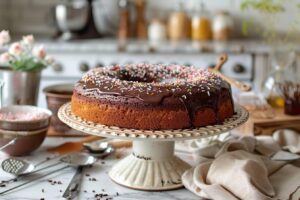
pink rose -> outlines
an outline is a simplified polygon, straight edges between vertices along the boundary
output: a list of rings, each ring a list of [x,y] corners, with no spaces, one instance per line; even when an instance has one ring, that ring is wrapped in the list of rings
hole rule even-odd
[[[33,50],[33,55],[41,59],[44,59],[46,57],[46,53],[44,48],[43,45],[42,45],[35,47]]]
[[[9,41],[10,43],[10,36],[8,31],[4,30],[3,29],[0,33],[0,46],[7,44]]]
[[[0,61],[3,62],[8,62],[10,58],[10,57],[9,53],[6,52],[0,55]]]
[[[28,36],[23,36],[23,42],[27,45],[32,45],[34,43],[34,39],[33,35],[26,35]]]
[[[19,55],[22,51],[22,47],[20,43],[18,42],[16,42],[12,44],[9,49],[9,53],[13,55]]]

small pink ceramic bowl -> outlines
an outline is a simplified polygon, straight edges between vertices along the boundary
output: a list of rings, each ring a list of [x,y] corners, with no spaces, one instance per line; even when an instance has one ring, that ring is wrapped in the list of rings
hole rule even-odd
[[[44,140],[46,136],[48,128],[50,124],[50,119],[52,115],[51,111],[33,106],[23,105],[16,105],[12,106],[4,107],[0,109],[0,147],[4,146],[11,141],[15,139],[15,142],[1,151],[13,156],[21,156],[29,154],[40,146]]]

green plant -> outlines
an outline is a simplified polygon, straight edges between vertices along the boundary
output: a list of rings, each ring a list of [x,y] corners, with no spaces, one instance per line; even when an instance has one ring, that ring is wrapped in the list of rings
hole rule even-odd
[[[246,11],[256,11],[259,15],[265,22],[266,26],[262,28],[257,27],[252,19],[247,20],[242,22],[242,32],[244,35],[248,35],[249,29],[253,30],[264,38],[265,38],[267,42],[272,43],[286,42],[293,38],[293,34],[299,31],[300,25],[300,4],[295,0],[242,0],[240,5],[240,9],[245,12]],[[286,32],[284,34],[280,34],[277,32],[277,28],[279,25],[280,17],[287,12],[285,9],[285,4],[292,3],[297,9],[296,16],[293,16],[290,20],[286,22],[288,27]]]

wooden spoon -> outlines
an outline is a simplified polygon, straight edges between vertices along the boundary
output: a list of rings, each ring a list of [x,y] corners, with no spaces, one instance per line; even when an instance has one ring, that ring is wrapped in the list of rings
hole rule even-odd
[[[104,139],[103,137],[95,136],[88,136],[86,137],[85,137],[79,141],[73,142],[67,142],[62,144],[58,146],[47,149],[48,152],[57,154],[61,155],[74,152],[81,151],[83,148],[83,143],[91,142],[94,141],[102,139]]]
[[[250,85],[244,83],[237,80],[231,78],[221,73],[220,71],[222,67],[228,59],[228,58],[227,54],[224,54],[220,56],[218,62],[214,68],[212,69],[208,69],[209,71],[218,75],[223,79],[233,86],[237,88],[242,91],[250,91],[252,89]]]
[[[218,75],[223,79],[233,86],[239,89],[239,90],[247,92],[247,91],[251,91],[252,87],[249,85],[239,81],[231,78],[219,72]]]
[[[110,142],[115,149],[122,148],[128,148],[132,147],[132,141],[124,140],[120,141],[116,141]]]
[[[48,152],[53,153],[60,155],[68,154],[69,153],[81,151],[84,147],[83,146],[84,143],[92,142],[97,140],[104,139],[104,137],[94,136],[89,136],[84,138],[79,141],[73,142],[67,142],[55,147],[47,149]],[[132,143],[131,141],[127,141],[123,140],[125,141],[112,141],[108,142],[116,149],[121,148],[128,148],[132,147]]]

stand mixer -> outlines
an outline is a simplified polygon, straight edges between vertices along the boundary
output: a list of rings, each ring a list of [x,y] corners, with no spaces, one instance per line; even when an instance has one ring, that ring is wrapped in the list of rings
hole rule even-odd
[[[65,40],[80,39],[84,39],[97,38],[101,36],[96,29],[93,16],[92,1],[94,0],[65,0],[55,6],[54,10],[55,14],[56,23],[58,27],[59,31],[59,39]]]

